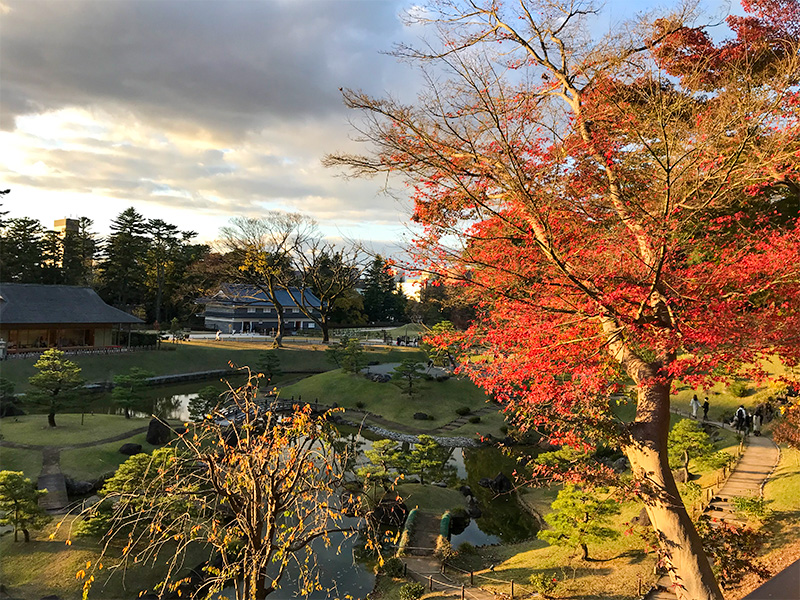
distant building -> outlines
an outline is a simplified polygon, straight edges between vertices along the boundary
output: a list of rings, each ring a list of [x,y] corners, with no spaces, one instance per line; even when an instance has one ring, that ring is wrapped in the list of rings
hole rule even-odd
[[[80,228],[80,221],[77,219],[65,218],[56,220],[54,222],[53,230],[56,232],[62,237],[68,232],[74,233],[78,233]]]
[[[129,331],[132,325],[144,323],[140,319],[108,305],[91,288],[71,286],[9,283],[1,283],[0,288],[0,336],[10,354],[21,352],[42,351],[49,348],[72,349],[109,347],[120,344],[121,333]]]
[[[223,284],[218,291],[210,297],[199,299],[198,303],[206,306],[203,315],[206,328],[227,333],[240,333],[249,332],[267,334],[274,333],[278,327],[277,313],[274,305],[258,287],[242,284]],[[285,331],[308,330],[317,328],[314,321],[302,313],[292,296],[300,299],[300,291],[293,288],[291,296],[286,290],[279,290],[277,294],[279,303],[283,306]],[[313,307],[320,307],[320,300],[308,290],[305,294],[306,305]]]

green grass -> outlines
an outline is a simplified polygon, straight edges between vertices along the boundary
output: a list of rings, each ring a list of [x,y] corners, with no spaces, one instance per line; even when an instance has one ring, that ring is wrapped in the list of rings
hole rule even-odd
[[[157,446],[146,443],[146,433],[142,433],[130,438],[98,446],[62,451],[60,459],[61,467],[64,474],[80,480],[93,480],[105,474],[113,472],[130,457],[119,453],[119,448],[126,443],[137,443],[142,445],[142,452],[151,453]]]
[[[555,595],[562,598],[601,599],[605,600],[637,597],[639,577],[644,581],[645,590],[653,580],[654,553],[644,554],[642,539],[636,535],[627,536],[621,535],[618,539],[589,545],[591,561],[582,561],[574,549],[549,545],[545,542],[537,539],[515,544],[481,548],[476,555],[460,558],[462,568],[475,571],[492,578],[509,582],[513,579],[517,585],[517,593],[523,597],[529,592],[528,579],[531,574],[541,572],[557,578],[560,582]],[[622,513],[615,518],[613,526],[622,533],[626,523],[641,511],[641,503],[627,502],[622,505]],[[485,580],[476,575],[476,584],[499,593],[509,593],[510,585]],[[489,565],[494,565],[494,572],[488,572]]]
[[[69,517],[62,528],[55,535],[55,539],[50,540],[47,535],[56,531],[56,520],[42,532],[35,532],[30,543],[14,543],[13,536],[6,535],[0,538],[0,581],[6,588],[9,598],[40,598],[44,596],[54,594],[66,600],[76,600],[81,597],[82,582],[74,577],[79,570],[85,569],[88,561],[96,565],[100,549],[96,540],[74,537],[70,546],[64,544],[73,517]],[[89,599],[113,599],[136,598],[140,590],[153,588],[165,571],[163,564],[135,565],[123,576],[121,571],[115,571],[113,575],[108,568],[113,561],[106,560],[104,569],[95,573],[96,580],[89,594]],[[187,558],[187,565],[197,565],[205,557],[201,548]]]
[[[47,415],[41,414],[20,416],[14,419],[4,419],[2,423],[2,439],[10,442],[39,445],[64,446],[100,440],[125,433],[148,425],[150,419],[127,419],[118,415],[94,414],[83,415],[84,422],[81,426],[81,414],[56,414],[57,428],[50,428],[47,423]]]
[[[40,452],[36,451],[12,448],[0,447],[0,470],[21,471],[33,482],[35,483],[41,471],[42,463],[42,456]]]
[[[765,526],[766,532],[763,537],[764,543],[763,553],[768,560],[783,553],[787,545],[797,545],[800,538],[800,485],[800,451],[790,448],[782,447],[780,460],[777,468],[766,484],[764,490],[764,497],[767,502],[767,507],[774,513]]]
[[[331,405],[335,403],[344,408],[356,408],[356,402],[363,402],[366,410],[390,421],[403,424],[422,431],[430,431],[457,418],[455,411],[459,406],[469,406],[476,410],[483,407],[486,402],[485,393],[468,380],[452,378],[442,382],[431,381],[419,383],[419,392],[411,399],[392,383],[375,383],[363,377],[337,370],[306,378],[295,384],[282,388],[281,397],[300,397],[307,401],[319,400],[320,404]],[[423,412],[433,416],[433,420],[413,420],[414,412]],[[470,424],[474,430],[478,424]]]
[[[67,357],[81,367],[83,377],[89,382],[111,382],[115,375],[125,373],[132,367],[140,367],[160,375],[227,369],[231,360],[236,366],[255,365],[261,352],[271,349],[271,345],[264,342],[199,340],[177,345],[165,344],[164,350],[142,351],[109,355],[84,355]],[[294,344],[289,340],[284,348],[277,350],[282,370],[286,372],[324,372],[334,367],[327,360],[324,345]],[[15,383],[17,393],[25,392],[28,387],[28,380],[36,371],[34,367],[36,358],[10,360],[3,363],[1,376]],[[382,362],[399,362],[410,353],[418,355],[420,360],[425,360],[424,355],[419,349],[410,348],[365,347],[366,360]]]
[[[404,502],[409,509],[418,507],[419,511],[440,515],[446,511],[458,507],[465,507],[464,497],[459,491],[449,488],[441,488],[436,486],[407,483],[398,485],[397,490],[402,497]]]

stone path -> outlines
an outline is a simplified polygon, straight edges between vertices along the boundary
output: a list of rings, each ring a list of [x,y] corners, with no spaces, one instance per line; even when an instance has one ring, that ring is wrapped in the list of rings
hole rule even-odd
[[[734,513],[729,500],[736,496],[755,496],[760,497],[764,486],[777,465],[780,455],[780,450],[770,438],[751,436],[747,438],[745,450],[730,476],[705,510],[704,513],[716,519],[738,523],[743,523]],[[668,575],[663,575],[654,588],[644,596],[644,600],[675,600],[677,596],[672,587],[672,583]],[[714,426],[730,429],[725,423],[706,421]],[[684,416],[689,416],[681,411],[673,411]]]

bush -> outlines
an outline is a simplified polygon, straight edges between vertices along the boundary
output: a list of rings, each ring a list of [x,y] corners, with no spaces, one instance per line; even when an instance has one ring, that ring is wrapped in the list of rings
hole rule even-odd
[[[770,516],[772,512],[767,506],[767,502],[765,499],[753,496],[738,496],[730,499],[735,512],[749,518],[761,519],[762,520]]]
[[[679,486],[681,496],[682,496],[685,505],[691,505],[701,498],[702,491],[702,487],[695,482],[690,481]]]
[[[462,542],[458,547],[458,553],[464,555],[473,555],[477,553],[477,550],[475,546],[469,542]]]
[[[394,557],[389,557],[383,564],[381,568],[381,572],[392,578],[401,578],[404,574],[404,563],[400,558]]]
[[[554,576],[543,573],[536,573],[530,576],[529,581],[532,588],[541,595],[546,598],[555,591],[558,584],[557,580]]]
[[[748,394],[749,388],[747,384],[743,381],[733,381],[728,387],[728,391],[735,397],[740,398],[745,396]]]
[[[451,544],[450,541],[441,535],[440,534],[437,538],[434,554],[437,558],[443,562],[451,559],[455,557],[456,553]]]
[[[399,591],[399,596],[401,600],[416,600],[422,596],[425,591],[425,586],[422,584],[417,582],[413,582],[402,585]]]
[[[465,416],[469,414],[470,414],[471,410],[469,407],[463,406],[464,407],[460,407],[455,410],[456,414],[460,416]]]
[[[366,405],[365,402],[361,401],[357,401],[356,403],[356,407],[359,409],[364,409]]]
[[[469,418],[469,423],[474,423],[472,424],[478,423],[481,421],[481,417],[476,415]]]

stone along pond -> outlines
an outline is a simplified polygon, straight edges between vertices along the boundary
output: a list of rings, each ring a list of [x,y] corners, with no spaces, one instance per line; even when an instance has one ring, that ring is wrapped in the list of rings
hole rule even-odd
[[[474,448],[454,448],[449,460],[463,486],[467,486],[480,507],[480,517],[468,519],[461,510],[462,518],[453,520],[451,527],[451,542],[456,549],[461,543],[468,542],[475,546],[518,542],[535,536],[538,530],[538,521],[521,506],[514,492],[492,483],[501,473],[509,478],[520,469],[519,458],[529,457],[536,453],[534,448],[516,446],[509,454],[496,447],[486,446]],[[312,600],[334,597],[365,597],[374,585],[374,576],[362,563],[355,559],[357,539],[335,540],[328,548],[321,542],[315,545],[320,581],[326,589],[309,595]],[[164,418],[185,421],[189,419],[189,402],[197,396],[197,390],[206,385],[214,385],[222,390],[224,385],[218,381],[208,381],[165,385],[146,389],[143,400],[132,410],[133,416],[145,418],[154,415]],[[86,411],[123,415],[123,409],[114,405],[109,392],[93,394]],[[357,441],[361,453],[371,448],[373,441],[380,438],[369,432],[362,436],[349,427],[341,427],[342,441]],[[292,583],[298,576],[290,571],[286,576],[282,590],[270,596],[279,599],[296,597],[296,587]],[[451,506],[450,511],[459,507]],[[240,382],[230,381],[234,385]]]

